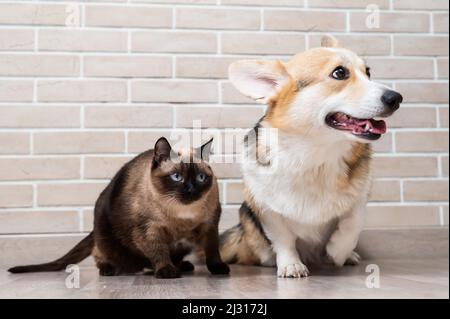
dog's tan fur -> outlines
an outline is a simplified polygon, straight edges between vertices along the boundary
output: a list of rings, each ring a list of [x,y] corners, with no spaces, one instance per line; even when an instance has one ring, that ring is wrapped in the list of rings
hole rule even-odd
[[[257,207],[257,206],[248,190],[245,190],[245,200],[249,207],[241,207],[240,220],[240,224],[230,230],[222,236],[221,245],[221,257],[229,263],[237,263],[245,265],[261,265],[262,262],[256,252],[266,250],[270,243],[249,215],[244,211],[248,209],[255,213],[255,217],[259,217],[260,212]]]

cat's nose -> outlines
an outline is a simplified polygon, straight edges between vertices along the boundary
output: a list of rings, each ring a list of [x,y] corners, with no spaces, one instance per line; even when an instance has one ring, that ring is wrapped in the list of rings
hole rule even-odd
[[[194,191],[194,185],[190,182],[189,181],[186,185],[185,190],[187,193],[192,194]]]

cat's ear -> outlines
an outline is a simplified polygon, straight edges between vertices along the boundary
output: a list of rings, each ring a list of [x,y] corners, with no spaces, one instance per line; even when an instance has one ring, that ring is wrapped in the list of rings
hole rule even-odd
[[[215,138],[211,138],[211,139],[199,148],[198,153],[200,154],[201,158],[203,161],[208,162],[210,158],[212,148],[214,139]]]
[[[161,163],[165,161],[170,159],[172,151],[172,148],[169,142],[166,138],[162,137],[156,143],[154,149],[154,159],[157,163]]]

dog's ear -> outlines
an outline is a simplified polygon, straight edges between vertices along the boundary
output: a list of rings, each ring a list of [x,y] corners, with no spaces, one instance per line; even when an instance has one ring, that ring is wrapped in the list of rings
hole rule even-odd
[[[334,36],[330,35],[327,35],[323,37],[321,41],[321,46],[323,47],[334,48],[339,47],[339,42]]]
[[[276,94],[278,90],[290,80],[290,77],[283,64],[279,61],[246,60],[233,63],[229,69],[229,78],[233,85],[243,94],[251,98],[260,103],[265,104]]]

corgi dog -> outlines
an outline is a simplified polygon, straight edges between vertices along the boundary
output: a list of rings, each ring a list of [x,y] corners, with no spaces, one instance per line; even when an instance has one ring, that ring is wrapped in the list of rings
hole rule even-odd
[[[253,60],[239,61],[230,66],[229,77],[234,86],[243,94],[267,106],[266,114],[249,134],[244,147],[245,154],[256,154],[257,161],[244,160],[242,166],[245,189],[245,201],[240,210],[240,224],[221,235],[221,255],[225,262],[248,265],[277,266],[278,276],[284,278],[298,278],[309,276],[308,264],[332,263],[337,266],[348,264],[355,265],[360,262],[360,257],[355,251],[363,223],[366,205],[371,184],[371,142],[379,140],[388,129],[382,118],[388,117],[398,110],[403,100],[402,95],[381,84],[370,81],[370,67],[355,53],[339,46],[337,39],[328,35],[322,39],[322,47],[309,50],[293,57],[289,62]],[[275,130],[277,134],[277,145],[268,145],[266,135]]]

